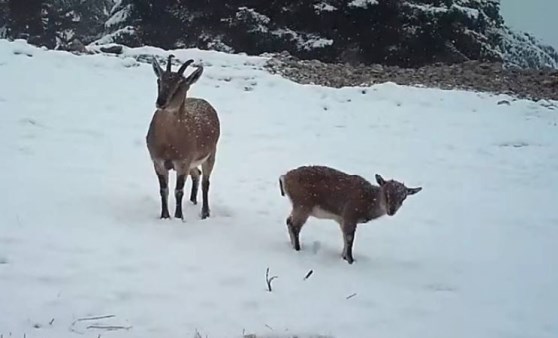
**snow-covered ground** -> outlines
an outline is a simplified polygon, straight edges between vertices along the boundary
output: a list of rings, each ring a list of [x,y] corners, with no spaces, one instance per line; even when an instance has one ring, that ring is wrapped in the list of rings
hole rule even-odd
[[[196,330],[204,337],[240,337],[244,334],[272,337],[327,335],[332,337],[431,338],[558,337],[558,112],[533,102],[520,100],[498,105],[504,96],[399,86],[389,83],[368,88],[334,89],[296,84],[261,70],[265,58],[189,50],[173,52],[180,58],[204,59],[205,71],[201,80],[191,88],[191,95],[207,98],[218,108],[222,124],[222,135],[211,187],[212,218],[200,221],[200,205],[185,204],[186,220],[159,220],[159,189],[145,145],[145,134],[154,109],[157,84],[150,65],[130,59],[99,55],[81,56],[29,47],[23,43],[0,40],[0,313],[0,335],[15,337],[132,337],[136,338],[193,337]],[[302,252],[291,250],[284,221],[289,211],[289,201],[280,195],[276,178],[286,170],[305,164],[323,164],[373,179],[375,172],[424,189],[406,200],[399,213],[358,227],[355,244],[355,264],[349,265],[340,258],[342,243],[339,228],[331,221],[311,219],[302,232]],[[266,291],[265,268],[280,278],[273,281],[273,292]],[[131,54],[165,51],[145,48],[126,52]],[[125,326],[112,332],[94,326]],[[115,316],[97,320],[78,320],[89,316]]]

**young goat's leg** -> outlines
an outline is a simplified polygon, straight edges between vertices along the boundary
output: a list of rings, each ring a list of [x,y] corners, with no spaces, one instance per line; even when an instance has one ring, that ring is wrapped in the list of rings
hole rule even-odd
[[[356,229],[356,223],[352,222],[346,222],[345,220],[341,226],[342,234],[343,232],[344,245],[342,257],[351,265],[354,261],[352,251],[354,240]]]
[[[190,175],[192,179],[192,185],[190,197],[190,200],[193,204],[197,204],[197,195],[199,188],[199,184],[201,173],[201,171],[197,168],[195,168],[190,170]]]
[[[202,199],[203,197],[201,218],[204,219],[210,217],[209,200],[209,195],[210,177],[214,166],[215,160],[215,153],[212,153],[208,158],[202,165]]]
[[[155,170],[158,178],[160,190],[161,204],[161,213],[160,218],[165,219],[171,218],[168,209],[168,193],[169,195],[168,186],[168,171],[162,166],[155,164]]]
[[[293,207],[291,214],[287,219],[286,222],[292,246],[297,251],[301,250],[299,237],[301,230],[303,226],[306,222],[308,218],[310,213],[307,208],[301,207]]]

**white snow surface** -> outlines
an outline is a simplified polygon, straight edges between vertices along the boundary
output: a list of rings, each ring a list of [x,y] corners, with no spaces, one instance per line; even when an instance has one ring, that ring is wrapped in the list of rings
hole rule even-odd
[[[326,11],[331,12],[337,10],[337,8],[326,2],[320,2],[322,3],[318,3],[314,4],[314,9],[318,12]]]
[[[123,35],[131,35],[136,34],[136,29],[132,26],[127,26],[122,28],[121,28],[109,34],[107,34],[96,40],[91,43],[90,42],[90,46],[101,45],[111,44],[115,41],[118,36]]]
[[[270,29],[267,26],[271,20],[269,17],[258,12],[252,8],[244,7],[239,7],[236,13],[236,20],[243,20],[250,19],[254,21],[254,28],[249,31],[266,32]]]
[[[118,26],[124,22],[130,17],[133,6],[132,4],[127,5],[116,12],[105,22],[105,26],[108,30],[109,29],[114,26]],[[115,4],[115,7],[119,5],[120,4]]]
[[[450,11],[458,11],[463,13],[469,17],[470,19],[477,20],[480,14],[479,10],[462,5],[457,4],[453,4],[449,7],[444,5],[438,6],[427,4],[422,5],[409,2],[404,4],[416,9],[429,13],[444,13]]]
[[[376,5],[378,4],[378,0],[352,0],[349,4],[349,6],[356,7],[367,7],[371,5]]]
[[[333,337],[428,338],[558,337],[558,213],[558,112],[535,102],[471,92],[408,87],[387,83],[366,88],[331,88],[297,84],[261,69],[266,59],[192,49],[171,51],[180,59],[204,60],[205,74],[189,93],[212,102],[220,114],[222,133],[210,190],[212,217],[202,221],[199,217],[201,206],[185,201],[185,220],[159,220],[159,189],[145,145],[145,135],[155,107],[156,81],[150,65],[142,62],[130,67],[130,56],[153,53],[165,56],[168,52],[156,48],[126,49],[126,59],[102,55],[81,56],[31,47],[20,41],[0,40],[0,188],[0,335],[16,337],[193,337],[197,330],[203,337],[240,337],[244,334],[271,337],[326,335]],[[279,192],[278,177],[289,169],[306,164],[323,164],[372,179],[375,173],[404,181],[409,186],[423,186],[423,191],[407,199],[398,214],[358,226],[352,266],[340,258],[342,242],[339,227],[331,221],[310,219],[301,234],[302,252],[291,249],[285,223],[291,205]],[[275,278],[272,292],[266,291],[265,272],[268,266]],[[107,314],[115,317],[93,320],[77,320]],[[127,326],[110,332],[98,326]],[[496,104],[506,98],[511,104]],[[310,269],[314,274],[303,280]]]
[[[283,37],[288,38],[295,41],[299,48],[309,50],[317,48],[322,48],[333,44],[334,41],[331,39],[324,38],[312,33],[297,32],[288,28],[279,28],[271,31],[272,34]]]

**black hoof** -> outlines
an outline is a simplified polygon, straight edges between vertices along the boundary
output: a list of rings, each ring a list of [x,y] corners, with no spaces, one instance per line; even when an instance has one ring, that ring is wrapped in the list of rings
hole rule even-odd
[[[197,199],[190,199],[191,203],[195,205],[197,205]]]
[[[209,217],[210,215],[210,214],[209,210],[204,210],[203,212],[202,210],[201,219],[205,219]]]
[[[170,217],[170,215],[167,211],[166,213],[162,213],[160,217],[162,219],[169,219]]]
[[[353,264],[354,262],[354,261],[353,257],[351,257],[343,256],[343,259],[347,261],[349,264]]]
[[[179,219],[183,219],[183,215],[182,211],[178,211],[178,209],[175,213],[174,217]]]

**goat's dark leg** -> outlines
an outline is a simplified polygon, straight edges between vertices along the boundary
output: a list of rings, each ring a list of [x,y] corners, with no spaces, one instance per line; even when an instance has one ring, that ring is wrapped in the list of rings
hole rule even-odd
[[[197,195],[199,188],[199,184],[200,180],[201,172],[199,169],[195,168],[190,170],[190,175],[192,179],[192,185],[190,197],[190,200],[193,204],[197,204]]]
[[[183,197],[184,193],[184,187],[186,178],[186,174],[182,172],[177,172],[176,186],[175,191],[176,206],[175,213],[174,217],[177,218],[183,219],[182,202]]]
[[[341,229],[343,233],[344,244],[343,253],[343,257],[349,264],[353,264],[354,260],[352,252],[354,240],[356,229],[356,223],[352,222],[343,222]]]
[[[215,160],[215,152],[209,156],[209,157],[202,165],[202,199],[203,197],[201,218],[204,219],[208,218],[210,216],[209,201],[209,196],[210,176],[212,172],[214,166]]]
[[[162,171],[158,170],[157,173],[160,188],[161,206],[161,214],[160,218],[162,219],[166,219],[170,218],[170,215],[168,209],[168,197],[169,193],[168,188],[168,171]]]
[[[301,249],[299,237],[302,228],[306,222],[310,214],[308,208],[302,207],[295,207],[292,211],[290,216],[287,218],[286,222],[292,246],[294,250],[298,251]]]

